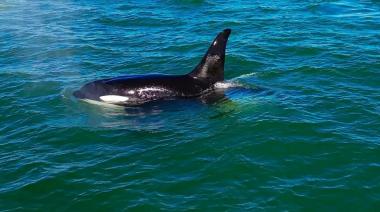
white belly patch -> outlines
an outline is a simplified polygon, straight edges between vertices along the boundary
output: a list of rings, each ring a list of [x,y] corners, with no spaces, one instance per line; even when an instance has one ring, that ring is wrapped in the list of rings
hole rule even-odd
[[[109,103],[123,103],[129,100],[129,97],[124,96],[112,95],[107,95],[103,96],[98,97],[103,101]]]

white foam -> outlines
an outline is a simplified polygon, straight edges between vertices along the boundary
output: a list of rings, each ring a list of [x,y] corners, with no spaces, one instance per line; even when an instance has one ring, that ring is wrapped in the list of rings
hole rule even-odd
[[[123,103],[129,100],[129,98],[124,96],[112,95],[108,95],[104,96],[100,96],[99,98],[103,101],[109,103]]]
[[[238,83],[234,82],[218,82],[214,84],[215,89],[216,88],[223,89],[225,89],[237,87],[241,87],[243,86]]]
[[[254,72],[252,73],[244,74],[240,76],[234,78],[233,80],[240,79],[248,78],[256,75],[256,73]]]

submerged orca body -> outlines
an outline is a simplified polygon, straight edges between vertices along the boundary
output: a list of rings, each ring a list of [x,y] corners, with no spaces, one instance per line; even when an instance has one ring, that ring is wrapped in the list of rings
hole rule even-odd
[[[74,92],[73,95],[80,99],[91,100],[120,105],[138,105],[155,100],[173,98],[183,98],[198,97],[206,93],[213,88],[214,83],[224,80],[224,74],[225,52],[227,41],[232,30],[226,29],[218,34],[199,64],[190,73],[183,75],[168,75],[158,74],[125,76],[99,80],[85,84],[80,90]]]

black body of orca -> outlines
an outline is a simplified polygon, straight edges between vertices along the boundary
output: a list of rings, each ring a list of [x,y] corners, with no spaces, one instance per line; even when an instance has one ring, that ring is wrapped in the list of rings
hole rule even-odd
[[[213,84],[224,80],[224,74],[225,52],[227,41],[231,31],[230,29],[225,29],[217,35],[206,53],[199,64],[189,73],[184,75],[165,75],[161,74],[139,75],[124,76],[99,80],[85,84],[80,90],[74,92],[73,95],[79,99],[92,100],[112,104],[129,106],[130,105],[139,105],[148,102],[161,99],[199,97],[213,89]]]

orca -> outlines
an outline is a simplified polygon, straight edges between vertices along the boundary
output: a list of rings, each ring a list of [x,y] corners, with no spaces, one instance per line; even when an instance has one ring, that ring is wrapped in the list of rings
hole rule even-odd
[[[208,50],[199,63],[190,73],[182,75],[169,75],[159,74],[137,75],[132,75],[98,80],[85,84],[81,89],[74,91],[73,95],[78,99],[95,101],[124,106],[128,106],[139,105],[156,100],[176,98],[194,98],[199,97],[213,90],[214,83],[224,81],[224,69],[226,45],[232,29],[225,29],[217,35]]]

